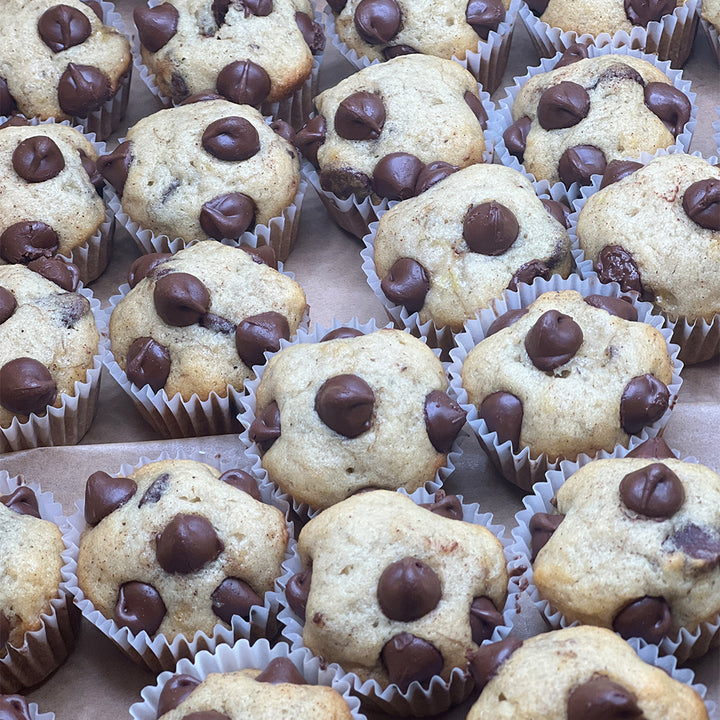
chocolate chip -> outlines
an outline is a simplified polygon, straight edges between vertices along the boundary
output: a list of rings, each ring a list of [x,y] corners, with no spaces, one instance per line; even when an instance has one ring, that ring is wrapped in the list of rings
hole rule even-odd
[[[335,14],[340,13],[345,6],[348,0],[329,0],[328,5]]]
[[[355,195],[359,198],[365,197],[371,193],[372,191],[370,178],[362,172],[349,168],[333,168],[320,171],[320,184],[322,189],[328,192],[332,192],[340,198],[345,199]]]
[[[275,684],[288,683],[302,685],[307,684],[307,682],[294,665],[288,658],[278,657],[272,660],[260,674],[255,677],[256,682],[265,682]]]
[[[538,512],[533,515],[530,520],[528,526],[531,538],[531,561],[534,562],[540,550],[545,546],[566,516],[559,514],[550,514],[542,512]]]
[[[521,400],[511,393],[498,391],[489,395],[483,400],[479,409],[479,415],[486,423],[490,432],[496,432],[499,444],[510,440],[514,451],[518,450],[523,417],[523,406]]]
[[[262,600],[247,582],[239,578],[233,577],[228,577],[212,592],[211,597],[213,613],[219,618],[229,625],[232,623],[232,617],[237,615],[249,621],[251,608],[262,604]]]
[[[570,216],[570,210],[566,204],[562,202],[543,198],[541,201],[547,212],[554,218],[563,225],[566,229],[570,227],[569,214]]]
[[[638,321],[638,312],[630,300],[623,297],[606,296],[597,294],[591,294],[584,298],[586,303],[596,308],[604,310],[610,314],[624,319],[630,321]]]
[[[567,704],[567,720],[630,720],[634,718],[645,718],[643,711],[638,707],[636,695],[628,689],[604,676],[600,675],[595,675],[588,680],[574,687],[569,694]]]
[[[428,641],[406,632],[394,636],[384,645],[381,652],[381,660],[387,671],[390,683],[397,684],[401,691],[405,692],[411,683],[415,681],[425,685],[435,676],[441,673],[444,665],[443,654]]]
[[[397,35],[401,26],[402,16],[400,8],[395,0],[361,0],[356,8],[354,16],[354,24],[358,33],[364,41],[371,45],[384,44],[388,43]]]
[[[130,287],[133,288],[142,280],[149,276],[157,267],[171,257],[171,253],[152,253],[138,257],[131,265],[127,277]]]
[[[658,21],[665,15],[672,13],[676,9],[676,4],[675,0],[624,0],[624,5],[625,13],[628,19],[633,25],[647,27],[649,22]]]
[[[273,0],[242,0],[241,4],[244,9],[244,13],[245,17],[253,16],[263,17],[268,16],[274,9]]]
[[[168,348],[149,337],[142,337],[134,340],[128,348],[126,364],[126,373],[129,380],[139,388],[149,385],[153,391],[157,392],[165,386],[170,371],[171,363]]]
[[[10,621],[1,609],[0,612],[0,648],[4,648],[8,641],[12,627]]]
[[[241,360],[249,367],[264,364],[265,360],[264,352],[275,352],[280,349],[280,339],[290,339],[289,323],[285,316],[274,311],[268,311],[244,319],[237,325],[235,341],[236,349]]]
[[[0,695],[0,720],[31,720],[31,716],[27,701],[23,696],[15,694]]]
[[[214,332],[227,335],[234,334],[236,330],[236,326],[232,321],[212,313],[207,313],[202,316],[199,322],[200,326]]]
[[[389,60],[401,56],[413,54],[417,54],[418,51],[414,48],[405,44],[397,44],[399,45],[387,46],[381,51],[385,60]]]
[[[200,102],[210,101],[220,99],[224,99],[222,95],[208,90],[190,95],[180,102],[179,105],[184,106]]]
[[[229,716],[214,710],[206,710],[189,713],[183,716],[182,720],[232,720]]]
[[[505,18],[505,9],[503,3],[499,0],[469,0],[466,9],[465,15],[468,23],[482,40],[487,40],[489,35],[490,31],[496,31]]]
[[[113,477],[102,471],[97,471],[90,475],[86,483],[84,499],[84,514],[85,520],[89,525],[94,526],[111,513],[129,501],[137,491],[137,484],[131,478],[121,477]]]
[[[268,245],[262,245],[255,247],[246,244],[242,244],[238,247],[252,257],[254,262],[258,264],[262,264],[277,270],[278,268],[278,261],[274,249]]]
[[[145,630],[151,637],[158,630],[166,613],[166,607],[158,591],[151,585],[136,581],[130,581],[120,586],[114,613],[114,620],[119,627],[126,627],[135,635]]]
[[[138,508],[142,508],[145,504],[154,504],[158,502],[167,490],[169,486],[170,477],[170,473],[162,473],[152,482],[143,495],[138,504]]]
[[[0,324],[6,322],[14,313],[17,307],[17,302],[13,293],[5,288],[0,286]]]
[[[57,176],[65,167],[64,156],[55,142],[47,136],[40,135],[27,138],[18,143],[12,155],[12,164],[15,171],[20,177],[30,183],[44,182]]]
[[[652,597],[644,596],[629,603],[617,613],[613,621],[613,630],[618,633],[625,639],[639,637],[649,643],[658,643],[671,632],[673,627],[670,607],[665,599],[661,597]]]
[[[628,160],[612,160],[607,165],[599,188],[602,189],[613,183],[617,182],[627,176],[644,167],[642,163]]]
[[[177,33],[179,15],[177,9],[168,1],[154,7],[139,6],[134,8],[133,17],[138,33],[141,44],[151,53],[155,53],[167,44]]]
[[[489,256],[497,256],[505,253],[513,244],[519,234],[519,225],[513,212],[499,202],[492,201],[470,206],[466,212],[463,222],[463,236],[470,251]]]
[[[405,557],[386,567],[380,576],[377,587],[377,597],[380,608],[386,617],[394,621],[407,622],[417,620],[432,611],[440,601],[442,594],[440,579],[432,568],[418,558]]]
[[[420,506],[441,517],[454,520],[463,520],[463,512],[462,505],[459,498],[455,495],[448,495],[441,489],[435,493],[434,502],[420,504]]]
[[[677,475],[668,467],[662,463],[653,463],[625,475],[620,483],[619,492],[620,498],[626,507],[642,516],[662,519],[671,517],[683,504],[685,497],[683,485]]]
[[[381,197],[391,200],[406,200],[414,195],[416,183],[424,164],[421,160],[412,154],[401,152],[396,152],[384,156],[377,163],[373,172],[372,183],[373,191]]]
[[[522,265],[516,270],[508,284],[507,288],[512,291],[516,291],[519,283],[531,284],[538,277],[548,280],[551,274],[551,270],[546,263],[540,260],[534,259]]]
[[[349,327],[339,327],[325,334],[321,339],[320,342],[324,342],[336,339],[344,339],[364,336],[363,332],[357,329]]]
[[[554,70],[588,58],[588,51],[586,45],[579,43],[573,43],[564,51],[556,64],[555,63]]]
[[[498,642],[482,645],[469,659],[469,670],[478,690],[482,690],[492,678],[497,674],[501,667],[522,644],[521,640],[513,637],[509,637]]]
[[[54,380],[46,367],[36,360],[28,357],[21,357],[9,361],[0,368],[0,404],[13,413],[21,415],[29,415],[33,413],[42,414],[55,400],[57,393],[57,388]]]
[[[73,116],[84,117],[101,107],[103,103],[112,97],[112,90],[109,78],[98,68],[88,65],[69,63],[59,79],[57,90],[58,102],[63,112]]]
[[[218,92],[228,99],[239,104],[246,104],[254,106],[259,106],[265,101],[271,90],[271,80],[265,69],[259,65],[249,60],[238,60],[227,65],[219,72],[216,82]]]
[[[21,485],[9,494],[0,497],[0,502],[11,510],[21,515],[29,515],[36,518],[40,518],[39,509],[36,494],[27,486]]]
[[[201,227],[208,236],[219,240],[224,238],[237,239],[254,224],[256,207],[254,200],[247,195],[237,192],[233,192],[218,196],[204,203],[201,208],[199,219]]]
[[[496,627],[501,626],[504,622],[502,613],[498,611],[491,599],[484,596],[474,598],[471,604],[469,617],[471,630],[472,641],[477,645],[481,645],[483,641],[490,639]]]
[[[0,129],[11,127],[26,127],[31,124],[29,120],[21,116],[17,115],[13,115],[0,125]]]
[[[325,142],[327,129],[325,117],[321,115],[317,115],[308,121],[304,127],[296,134],[295,141],[296,146],[303,156],[316,166],[318,162],[317,155],[319,147]]]
[[[261,494],[255,479],[248,473],[239,469],[232,469],[223,473],[219,479],[224,482],[248,494],[259,502],[262,502]]]
[[[328,427],[339,434],[349,438],[355,438],[368,430],[371,425],[374,409],[375,397],[372,390],[365,380],[356,375],[350,374],[340,374],[327,379],[318,390],[315,397],[314,408],[323,423]]]
[[[552,371],[568,362],[576,353],[582,344],[583,340],[583,332],[579,325],[569,316],[552,309],[544,313],[527,333],[524,342],[524,346],[533,365],[543,372],[548,372]]]
[[[443,161],[435,161],[423,167],[417,178],[414,193],[415,195],[419,195],[450,175],[456,172],[460,168]]]
[[[4,78],[0,77],[0,115],[5,116],[10,116],[17,108],[16,102],[10,93],[7,82]]]
[[[74,292],[77,288],[79,284],[79,268],[73,263],[69,262],[57,257],[47,257],[41,256],[27,264],[28,268],[54,283],[63,289],[70,292]]]
[[[527,0],[528,6],[532,13],[538,16],[542,15],[545,11],[549,3],[549,0]]]
[[[437,390],[433,390],[425,397],[424,412],[425,425],[431,444],[440,453],[448,453],[465,423],[466,413],[461,407],[444,392]]]
[[[117,193],[121,196],[123,192],[133,158],[131,151],[131,145],[128,140],[119,144],[112,153],[99,157],[97,163],[98,170],[107,181],[113,186]]]
[[[617,282],[623,292],[637,292],[643,297],[644,292],[638,267],[631,254],[619,245],[606,245],[600,252],[595,263],[595,269],[602,283]]]
[[[201,515],[193,514],[177,513],[156,537],[156,556],[159,564],[168,573],[188,574],[198,570],[216,559],[224,548],[211,522]]]
[[[82,0],[82,2],[92,9],[95,14],[102,23],[104,21],[103,10],[99,0]]]
[[[720,230],[720,180],[716,178],[708,178],[691,184],[686,190],[683,196],[683,208],[690,219],[701,227],[715,231]]]
[[[78,151],[82,166],[86,173],[90,182],[93,184],[98,194],[102,196],[104,181],[103,177],[98,170],[96,162],[81,149]]]
[[[701,561],[705,565],[707,570],[711,570],[720,563],[720,537],[717,533],[713,534],[695,524],[689,524],[674,533],[667,542],[688,556]]]
[[[310,591],[312,576],[312,569],[308,569],[292,575],[287,583],[286,590],[286,598],[291,609],[304,623],[306,615],[306,606]]]
[[[623,429],[629,434],[639,433],[644,427],[653,423],[662,417],[669,405],[669,392],[667,386],[651,374],[645,374],[631,379],[625,387],[621,398],[620,409],[620,419]]]
[[[157,714],[159,718],[179,706],[192,692],[200,683],[200,680],[187,674],[176,674],[169,678],[165,684],[159,696],[158,703]]]
[[[529,117],[525,116],[516,121],[503,132],[503,140],[506,148],[511,155],[522,161],[526,147],[527,137],[531,128],[532,122]]]
[[[53,53],[57,53],[84,42],[91,35],[91,25],[87,16],[77,8],[64,4],[59,4],[51,7],[40,15],[37,25],[38,34],[42,40]]]
[[[276,402],[272,401],[269,405],[264,408],[256,417],[251,424],[249,430],[249,438],[260,446],[263,452],[266,452],[281,435],[281,420],[279,408]]]
[[[260,151],[260,142],[257,130],[247,119],[237,116],[229,116],[218,119],[207,126],[202,136],[202,146],[208,153],[221,160],[228,161],[241,161],[251,158]]]
[[[485,337],[488,337],[510,326],[516,322],[528,312],[527,308],[520,308],[506,311],[505,313],[494,320],[486,330]]]
[[[271,122],[269,126],[277,135],[288,141],[291,145],[295,145],[296,139],[295,131],[290,124],[280,119],[276,119]]]
[[[626,455],[626,457],[650,459],[654,458],[661,459],[677,458],[677,456],[662,438],[656,436],[645,441],[636,447]]]
[[[660,82],[648,82],[644,89],[644,103],[666,126],[675,138],[679,135],[690,118],[692,109],[690,102],[685,94],[671,85]]]
[[[9,263],[21,263],[26,264],[40,257],[52,257],[59,247],[59,239],[57,233],[48,225],[41,221],[20,221],[9,226],[0,236],[0,256]]]
[[[577,182],[583,185],[590,184],[592,174],[603,174],[607,165],[604,153],[597,147],[590,145],[577,145],[564,151],[560,158],[558,165],[558,172],[560,181],[567,185]]]
[[[385,107],[382,99],[376,93],[366,92],[356,92],[342,100],[337,108],[334,120],[334,129],[340,137],[350,140],[366,140],[377,139],[382,131],[386,117]]]
[[[157,279],[153,294],[155,310],[161,319],[169,325],[180,327],[184,327],[197,323],[208,310],[210,305],[210,294],[203,282],[193,275],[182,272],[177,272],[164,275]]]
[[[400,258],[393,265],[388,273],[381,281],[381,288],[386,297],[395,304],[404,306],[409,313],[417,312],[423,307],[430,285],[427,274],[423,266],[412,258]]]
[[[325,36],[321,25],[313,20],[308,14],[299,11],[295,13],[295,19],[298,27],[312,54],[317,54],[323,50],[325,46]]]

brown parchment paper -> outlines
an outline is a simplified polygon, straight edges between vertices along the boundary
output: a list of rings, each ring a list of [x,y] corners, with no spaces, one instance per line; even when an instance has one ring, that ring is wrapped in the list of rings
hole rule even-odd
[[[146,425],[132,404],[108,374],[104,372],[97,416],[89,432],[78,447],[43,448],[0,456],[0,468],[53,492],[68,514],[74,512],[74,504],[83,494],[85,479],[97,469],[115,473],[123,463],[135,463],[142,457],[156,459],[162,451],[196,450],[244,463],[236,436],[163,441]],[[353,317],[387,323],[385,311],[368,287],[360,265],[360,243],[334,225],[311,188],[304,199],[298,242],[286,265],[305,289],[310,307],[310,320],[328,325],[335,317],[345,322]],[[38,703],[41,712],[54,712],[58,720],[113,720],[129,716],[129,705],[139,701],[141,688],[156,681],[153,675],[133,664],[107,639],[83,620],[76,649],[68,661],[40,686],[27,693],[29,700]],[[664,435],[670,446],[720,472],[720,362],[716,360],[685,370],[679,400]],[[514,514],[522,508],[522,492],[497,477],[474,438],[466,438],[463,454],[446,486],[449,492],[461,493],[467,502],[478,501],[484,511],[494,512],[495,521],[505,525],[508,534],[514,525]],[[706,156],[717,155],[711,124],[718,119],[715,109],[720,103],[720,75],[704,37],[699,33],[683,75],[692,81],[699,108],[697,128],[691,147]],[[130,263],[140,254],[125,231],[117,231],[111,267],[91,287],[104,306],[124,280]],[[503,83],[493,97],[497,102],[514,75],[523,75],[527,66],[538,62],[523,26],[518,22]],[[161,107],[135,73],[126,123],[108,144],[112,147],[132,123]],[[708,686],[710,697],[720,706],[720,654],[717,649],[689,666],[696,671],[696,680]],[[320,73],[320,89],[329,87],[353,72],[353,67],[328,43]],[[514,634],[524,637],[543,631],[545,627],[533,607],[523,605]],[[129,32],[133,31],[132,8],[145,0],[117,0],[116,4]],[[441,717],[463,719],[472,699]]]

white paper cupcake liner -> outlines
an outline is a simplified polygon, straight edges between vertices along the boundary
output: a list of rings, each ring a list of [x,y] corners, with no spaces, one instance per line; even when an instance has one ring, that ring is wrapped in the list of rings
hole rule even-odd
[[[495,31],[490,31],[487,40],[478,39],[476,48],[467,50],[464,60],[454,56],[451,58],[470,71],[485,91],[492,94],[499,86],[506,67],[516,20],[522,5],[522,0],[511,0],[510,6],[503,21]],[[359,54],[344,43],[338,36],[335,26],[335,16],[327,4],[323,10],[322,20],[325,28],[325,34],[342,55],[358,70],[380,62]]]
[[[579,621],[570,621],[562,612],[554,610],[549,601],[542,598],[533,581],[531,542],[529,523],[534,514],[540,512],[552,514],[554,509],[552,499],[567,479],[581,468],[596,459],[617,458],[625,457],[629,451],[623,447],[613,453],[601,452],[595,459],[582,454],[575,462],[567,461],[560,462],[558,468],[547,472],[545,481],[536,483],[531,494],[523,499],[524,509],[515,514],[516,526],[512,531],[514,541],[511,546],[512,552],[519,557],[524,557],[529,571],[520,579],[513,578],[511,583],[526,592],[538,610],[552,629],[556,629],[579,625]],[[702,656],[720,639],[720,612],[717,618],[710,622],[701,623],[693,632],[681,627],[676,635],[665,637],[655,648],[664,654],[673,655],[681,662]],[[635,645],[645,646],[651,644],[635,637],[632,641]],[[683,458],[684,462],[698,462],[694,457]]]
[[[657,55],[662,61],[669,60],[674,67],[680,67],[685,63],[692,47],[699,16],[700,0],[689,0],[658,21],[651,21],[646,27],[634,26],[630,32],[620,31],[612,35],[606,32],[594,36],[588,33],[580,34],[574,31],[564,31],[556,27],[552,27],[531,12],[524,2],[519,12],[520,17],[527,30],[534,47],[540,57],[552,57],[557,52],[562,52],[575,43],[601,47],[607,45],[623,46],[640,50],[645,53]]]
[[[720,313],[709,320],[701,318],[692,321],[682,317],[670,317],[674,325],[671,341],[680,346],[679,358],[686,365],[704,362],[720,354]],[[581,188],[580,196],[573,202],[573,211],[569,217],[571,226],[569,230],[572,244],[572,252],[577,271],[582,279],[598,278],[593,261],[585,256],[577,237],[577,226],[579,215],[589,197],[599,191],[603,176],[594,175],[591,184]],[[642,153],[637,160],[646,166],[653,158],[669,153],[659,150],[652,154]],[[718,164],[719,157],[705,158],[710,165]],[[702,154],[696,151],[690,155],[702,158]],[[682,152],[678,149],[672,148],[670,152]],[[662,314],[660,310],[656,308],[655,313]]]
[[[711,50],[712,51],[717,62],[720,66],[720,37],[718,33],[718,29],[708,21],[701,17],[700,22]]]
[[[449,368],[450,384],[456,400],[467,413],[467,420],[477,435],[481,446],[497,470],[504,478],[527,492],[531,491],[534,484],[544,479],[546,471],[557,468],[560,461],[551,461],[544,452],[532,458],[528,446],[514,453],[510,440],[499,444],[497,432],[490,432],[486,422],[479,416],[477,407],[469,402],[467,392],[462,385],[462,366],[468,354],[486,335],[487,329],[495,319],[509,310],[528,306],[540,295],[549,291],[574,290],[585,296],[592,294],[617,297],[621,294],[617,283],[602,284],[595,278],[584,280],[573,274],[566,280],[554,275],[548,282],[539,277],[530,285],[522,284],[516,292],[505,291],[502,297],[495,300],[491,307],[482,311],[476,318],[465,323],[465,332],[455,335],[456,347],[450,354],[452,361]],[[679,347],[671,341],[673,327],[664,318],[652,314],[652,305],[635,300],[633,304],[638,311],[638,321],[646,323],[656,328],[665,338],[673,365],[673,376],[668,388],[670,399],[668,408],[664,415],[654,423],[645,427],[639,434],[631,435],[627,447],[632,449],[649,438],[657,436],[667,423],[677,398],[682,381],[680,373],[684,364],[678,358]]]
[[[47,412],[40,416],[33,412],[26,421],[22,422],[16,416],[8,427],[0,429],[0,453],[40,447],[77,444],[88,430],[94,417],[99,392],[102,364],[107,348],[107,342],[104,336],[103,318],[100,309],[100,301],[94,298],[91,290],[81,287],[76,291],[89,300],[100,338],[97,351],[93,358],[93,364],[87,371],[84,382],[76,381],[72,395],[62,394],[60,407],[48,407]]]
[[[256,374],[255,378],[246,383],[247,392],[241,399],[242,409],[238,417],[243,429],[239,436],[241,444],[246,448],[246,456],[251,463],[253,473],[264,481],[272,482],[262,463],[260,448],[249,438],[249,429],[255,418],[256,404],[256,392],[267,364],[253,368]],[[305,329],[299,331],[294,341],[290,342],[282,340],[279,352],[288,345],[304,343],[317,343],[329,332],[340,327],[352,327],[367,335],[379,329],[374,319],[364,324],[354,318],[348,322],[334,321],[328,328],[315,323],[312,332]],[[433,493],[439,489],[455,468],[455,464],[462,454],[460,444],[465,431],[465,427],[460,433],[447,456],[445,465],[438,470],[433,479],[425,484],[426,489]],[[291,497],[292,506],[295,516],[302,523],[318,514],[321,510]],[[434,350],[435,354],[439,356],[439,350]],[[271,354],[265,354],[269,358]]]
[[[25,634],[23,645],[19,647],[7,645],[8,652],[0,660],[0,693],[5,694],[17,693],[21,689],[38,684],[63,663],[74,647],[78,618],[69,596],[59,583],[57,596],[50,601],[49,611],[40,615],[41,627]],[[64,533],[66,529],[66,521],[61,504],[55,501],[51,492],[43,491],[36,483],[26,485],[34,492],[37,499],[39,512],[42,519],[57,524]],[[20,477],[10,477],[6,471],[0,469],[0,495],[7,495],[25,484]]]
[[[364,681],[355,673],[345,673],[345,677],[352,683],[353,691],[372,707],[389,714],[401,716],[422,717],[438,714],[463,701],[473,689],[474,682],[464,668],[455,667],[448,682],[437,676],[433,678],[425,689],[416,681],[411,683],[407,691],[402,692],[396,684],[391,684],[384,688],[374,679]],[[525,559],[515,555],[510,549],[511,542],[505,535],[505,528],[501,525],[494,525],[492,513],[481,513],[477,503],[468,504],[462,503],[462,496],[458,496],[462,504],[464,521],[483,526],[492,532],[502,543],[510,577],[515,570],[527,572]],[[281,599],[281,608],[278,618],[283,628],[282,633],[293,649],[304,649],[309,653],[303,642],[303,623],[290,608],[284,595]],[[512,629],[517,610],[518,590],[509,585],[507,598],[503,611],[504,624],[496,627],[491,638],[487,642],[496,642],[507,637]],[[303,569],[299,554],[295,553],[283,566],[284,572],[279,581],[280,587],[284,590],[290,578]],[[416,504],[434,503],[434,492],[421,488],[408,495]],[[320,658],[329,667],[344,673],[340,665]],[[398,491],[407,495],[403,489]]]
[[[539,65],[528,69],[527,75],[514,77],[514,86],[507,87],[505,96],[499,100],[499,109],[492,119],[492,131],[496,139],[495,149],[496,161],[520,171],[532,180],[536,180],[535,176],[526,170],[523,164],[507,150],[502,136],[504,131],[513,123],[512,107],[521,88],[532,76],[551,71],[561,57],[561,53],[557,53],[551,58],[542,58]],[[691,82],[682,78],[682,72],[671,68],[669,61],[661,61],[655,56],[623,46],[609,44],[602,47],[592,45],[588,47],[588,56],[591,58],[609,54],[628,55],[645,60],[659,69],[668,77],[675,87],[687,96],[692,106],[691,115],[682,132],[677,136],[673,145],[668,147],[680,148],[687,153],[697,122],[696,94],[690,91]],[[566,190],[566,198],[570,203],[580,195],[580,183],[572,183]],[[546,182],[549,189],[549,183],[542,179],[541,184]],[[554,183],[564,188],[563,183]]]
[[[275,658],[288,658],[310,685],[321,685],[331,687],[341,695],[348,705],[355,720],[365,720],[365,715],[361,712],[359,699],[351,694],[351,684],[336,669],[323,666],[318,659],[305,650],[291,650],[285,643],[278,643],[273,647],[263,638],[251,645],[245,640],[240,640],[232,646],[224,645],[218,646],[214,654],[202,650],[193,660],[181,659],[174,671],[166,671],[159,676],[155,685],[146,686],[141,693],[142,701],[134,704],[130,707],[131,720],[157,720],[160,695],[167,681],[176,674],[185,674],[193,676],[202,681],[211,673],[227,673],[250,668],[264,669]]]
[[[146,631],[134,634],[126,627],[118,627],[114,620],[107,618],[92,605],[78,585],[77,566],[80,537],[86,527],[83,499],[75,502],[77,510],[68,520],[68,528],[64,537],[66,546],[61,587],[73,597],[75,604],[85,618],[134,661],[156,673],[174,668],[180,658],[194,657],[201,650],[212,651],[221,644],[231,645],[241,638],[253,641],[262,637],[273,637],[277,631],[277,614],[282,593],[276,578],[275,589],[266,593],[262,605],[252,607],[249,621],[238,615],[233,616],[230,629],[219,623],[210,636],[199,630],[191,638],[180,634],[170,640],[160,633],[151,638]],[[199,450],[185,453],[177,451],[173,456],[165,452],[153,460],[143,456],[136,465],[122,464],[116,476],[127,476],[148,463],[166,459],[188,459],[211,465],[222,472],[239,466],[238,462],[208,455]],[[267,483],[259,483],[259,489],[263,501],[280,509],[285,516],[288,524],[289,544],[285,554],[286,558],[292,557],[295,547],[292,522],[288,521],[289,505],[285,496]],[[254,474],[244,465],[241,469]]]

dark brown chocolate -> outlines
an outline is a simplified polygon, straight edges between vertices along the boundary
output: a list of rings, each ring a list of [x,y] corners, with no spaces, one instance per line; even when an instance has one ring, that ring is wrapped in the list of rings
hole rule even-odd
[[[57,388],[52,376],[46,367],[35,359],[27,357],[12,359],[0,368],[0,404],[11,412],[19,415],[26,416],[32,413],[42,414],[55,400],[57,393]]]
[[[497,673],[501,667],[522,644],[521,640],[513,637],[509,637],[498,642],[482,645],[469,659],[468,670],[475,683],[478,690],[482,690]]]
[[[371,45],[384,44],[389,43],[400,30],[402,19],[401,9],[395,0],[361,0],[355,9],[354,24],[358,33],[364,41]]]
[[[491,31],[496,31],[505,18],[505,8],[501,0],[469,0],[466,9],[465,15],[468,23],[482,40],[487,40]]]
[[[249,473],[239,469],[231,469],[224,472],[219,479],[224,482],[248,494],[259,502],[262,502],[261,494],[256,481]]]
[[[381,660],[388,674],[390,683],[397,684],[401,691],[405,692],[411,683],[416,681],[423,685],[427,685],[432,678],[442,672],[444,662],[441,652],[428,641],[404,631],[390,639],[383,647],[381,653]]]
[[[40,515],[37,497],[33,491],[26,485],[21,485],[8,494],[0,497],[0,502],[11,510],[21,515],[29,515],[36,518],[40,518]]]
[[[470,608],[470,623],[472,640],[475,644],[480,645],[486,640],[490,639],[496,627],[504,624],[503,615],[499,612],[491,599],[485,596],[473,598]]]
[[[255,106],[261,105],[266,99],[270,93],[271,87],[271,81],[267,72],[264,68],[250,60],[239,60],[231,63],[223,68],[219,73],[216,81],[217,89],[222,95],[233,102]]]
[[[413,154],[401,152],[395,152],[384,156],[377,163],[373,171],[372,182],[373,191],[379,196],[391,200],[404,200],[414,196],[417,179],[424,166],[423,162]]]
[[[514,451],[518,451],[523,417],[523,406],[521,400],[513,394],[502,391],[498,391],[489,395],[483,400],[479,409],[479,415],[486,423],[490,432],[496,432],[499,444],[510,440]]]
[[[44,182],[57,176],[65,168],[65,159],[57,144],[49,137],[41,135],[29,137],[19,142],[12,154],[12,162],[13,168],[18,175],[29,183],[37,183]]]
[[[673,625],[670,607],[665,599],[661,597],[649,597],[645,596],[629,603],[616,614],[613,623],[613,630],[626,639],[634,637],[639,637],[650,643],[656,644],[672,632]]]
[[[263,601],[248,583],[240,578],[228,577],[211,593],[212,612],[219,618],[229,625],[232,623],[232,617],[236,615],[240,616],[246,620],[250,620],[250,614],[252,606],[261,606]]]
[[[377,597],[380,608],[387,618],[401,622],[409,622],[419,619],[433,610],[441,600],[442,592],[440,580],[435,571],[420,559],[413,557],[404,557],[386,567],[380,576],[377,588]]]
[[[574,687],[569,694],[567,704],[567,720],[631,720],[635,718],[641,719],[645,717],[642,710],[637,706],[637,697],[632,691],[602,675],[596,674],[586,681]]]
[[[412,258],[400,258],[393,265],[388,273],[381,281],[381,288],[386,297],[395,304],[404,306],[409,313],[418,312],[424,304],[426,296],[430,288],[428,276],[423,266]]]
[[[163,275],[157,279],[153,294],[154,305],[157,313],[162,320],[169,325],[177,327],[184,327],[197,323],[210,307],[210,294],[204,283],[192,274],[181,272],[176,272]]]
[[[210,154],[220,160],[237,162],[251,158],[260,151],[260,142],[257,130],[247,119],[239,116],[227,116],[219,119],[209,124],[204,131],[201,140],[203,148]]]
[[[256,682],[264,682],[274,684],[288,683],[302,685],[308,683],[295,666],[292,661],[284,657],[275,657],[260,674],[255,677]]]
[[[155,53],[167,44],[176,35],[179,16],[177,9],[167,1],[154,7],[138,6],[133,9],[133,17],[141,44],[150,52]]]
[[[663,519],[672,517],[684,503],[685,495],[683,484],[677,475],[666,465],[662,463],[653,463],[624,475],[619,487],[619,496],[624,505],[633,512],[645,517]]]
[[[582,330],[572,317],[551,309],[543,314],[528,332],[524,341],[524,346],[533,365],[543,372],[550,372],[565,364],[576,354],[583,342],[583,334]]]
[[[645,104],[666,126],[675,138],[682,132],[691,115],[692,107],[689,100],[685,94],[673,86],[662,82],[648,82],[644,89],[644,98]]]
[[[196,687],[200,684],[200,680],[192,676],[185,674],[176,674],[169,678],[165,684],[160,694],[157,711],[158,718],[174,709],[184,701]]]
[[[237,351],[240,358],[248,367],[264,364],[265,360],[264,352],[275,352],[280,349],[280,339],[290,339],[290,332],[288,320],[284,315],[274,311],[270,311],[246,318],[237,324],[235,342]]]
[[[448,453],[465,423],[466,413],[459,405],[444,392],[437,390],[433,390],[425,397],[424,414],[425,424],[429,439],[434,448],[440,453]]]
[[[84,498],[84,514],[85,520],[89,525],[94,526],[111,513],[129,501],[135,494],[137,490],[137,484],[131,478],[111,476],[103,471],[97,471],[91,474],[86,482]]]
[[[386,117],[385,106],[382,99],[378,94],[364,91],[354,93],[342,100],[337,109],[334,120],[334,130],[340,137],[350,140],[373,140],[379,137],[384,125]]]
[[[687,188],[683,196],[683,208],[690,219],[701,227],[715,231],[720,230],[720,180],[716,178],[709,178],[694,183]]]
[[[260,446],[263,452],[266,452],[281,434],[281,420],[279,408],[276,402],[273,401],[261,411],[252,422],[249,429],[249,436],[252,441]]]
[[[540,97],[537,110],[538,123],[546,130],[551,130],[567,128],[574,126],[587,116],[590,108],[590,98],[584,87],[574,82],[564,81],[545,90]]]
[[[595,174],[603,174],[607,166],[607,162],[604,153],[598,148],[592,145],[577,145],[564,151],[560,158],[558,165],[558,173],[561,182],[568,186],[576,182],[582,185],[591,183],[591,176]]]
[[[133,635],[145,631],[152,637],[159,628],[166,613],[166,607],[158,591],[151,585],[136,581],[130,581],[120,586],[113,618],[118,627],[127,627]]]
[[[129,380],[139,388],[149,385],[154,392],[158,392],[165,386],[171,367],[171,360],[168,348],[149,337],[141,337],[133,341],[128,349],[126,364],[126,373]]]
[[[202,515],[179,513],[173,517],[161,532],[156,535],[156,556],[159,564],[167,573],[188,574],[198,570],[216,559],[224,548],[223,544],[210,521]]]
[[[69,63],[58,81],[57,92],[58,101],[62,111],[72,116],[85,117],[92,112],[98,109],[108,100],[112,97],[112,88],[109,78],[98,68],[88,65]]]
[[[352,374],[340,374],[327,379],[318,390],[315,397],[314,408],[322,422],[328,427],[339,434],[349,438],[356,438],[370,428],[374,412],[375,396],[370,386],[359,376]]]
[[[492,201],[470,206],[467,210],[463,220],[463,237],[469,249],[474,252],[489,256],[496,256],[504,254],[514,243],[519,233],[519,225],[516,217],[513,212],[499,202]]]
[[[645,427],[660,419],[669,406],[669,391],[665,384],[651,374],[633,377],[625,387],[621,398],[620,409],[620,417],[621,425],[628,434],[638,433]]]
[[[80,9],[64,4],[59,4],[49,7],[38,19],[37,27],[38,33],[43,42],[53,53],[57,53],[84,42],[91,35],[91,25],[89,19]]]
[[[564,519],[565,516],[561,514],[550,514],[542,512],[538,512],[533,515],[530,520],[528,526],[531,538],[531,561],[534,561],[541,549],[545,546]]]

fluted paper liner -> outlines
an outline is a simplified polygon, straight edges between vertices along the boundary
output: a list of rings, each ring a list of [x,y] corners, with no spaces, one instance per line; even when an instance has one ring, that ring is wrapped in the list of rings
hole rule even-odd
[[[701,28],[702,27],[709,45],[715,57],[718,64],[720,65],[720,37],[717,28],[702,17],[700,19]]]

